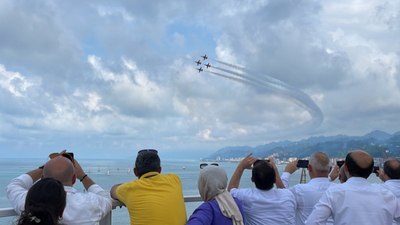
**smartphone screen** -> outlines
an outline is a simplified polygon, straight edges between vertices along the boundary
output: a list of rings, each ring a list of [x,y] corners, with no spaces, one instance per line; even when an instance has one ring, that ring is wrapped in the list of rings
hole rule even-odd
[[[344,163],[346,161],[342,160],[339,160],[341,161],[336,161],[337,164],[340,168]]]
[[[307,168],[309,163],[309,160],[298,160],[297,165],[298,168]]]
[[[373,169],[373,173],[378,173],[379,167],[380,166],[374,166]]]

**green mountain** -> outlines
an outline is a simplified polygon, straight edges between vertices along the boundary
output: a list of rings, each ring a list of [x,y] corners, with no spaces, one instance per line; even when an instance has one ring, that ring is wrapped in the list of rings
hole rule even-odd
[[[330,157],[341,158],[345,157],[348,151],[356,149],[362,149],[370,153],[374,157],[379,158],[392,157],[390,156],[396,157],[400,156],[400,131],[393,134],[389,134],[383,131],[375,130],[363,136],[351,136],[343,135],[310,137],[310,138],[298,141],[287,141],[274,142],[263,145],[253,147],[247,146],[242,146],[226,147],[219,150],[204,159],[207,160],[229,160],[233,158],[240,158],[244,157],[250,153],[257,157],[266,157],[272,155],[276,158],[281,158],[296,157],[301,158],[310,156],[314,151],[322,151],[327,153]]]

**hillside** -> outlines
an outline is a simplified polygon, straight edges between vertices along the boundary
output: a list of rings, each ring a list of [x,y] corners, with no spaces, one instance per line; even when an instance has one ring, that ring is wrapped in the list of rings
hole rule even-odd
[[[299,157],[300,158],[309,156],[312,153],[316,151],[323,151],[329,154],[330,157],[343,158],[351,149],[363,149],[370,153],[373,157],[400,156],[400,132],[389,134],[382,131],[376,130],[362,136],[351,136],[343,135],[310,137],[310,138],[298,141],[288,141],[274,142],[263,145],[253,147],[247,146],[240,146],[226,147],[219,150],[209,156],[204,158],[206,160],[226,160],[234,158],[241,158],[252,152],[255,157],[264,157],[273,155],[277,158]]]

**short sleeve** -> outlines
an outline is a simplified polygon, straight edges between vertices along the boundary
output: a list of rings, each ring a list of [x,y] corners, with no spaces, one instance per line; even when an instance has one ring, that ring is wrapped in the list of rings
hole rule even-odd
[[[205,202],[206,203],[201,204],[193,213],[190,217],[186,224],[187,225],[208,225],[212,223],[213,217],[213,210],[209,203]]]

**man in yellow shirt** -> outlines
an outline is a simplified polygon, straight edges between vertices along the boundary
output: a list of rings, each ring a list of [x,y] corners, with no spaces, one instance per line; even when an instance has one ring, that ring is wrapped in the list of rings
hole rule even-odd
[[[161,170],[160,159],[157,150],[151,149],[145,149],[139,151],[136,159],[134,172],[138,179],[124,183],[114,185],[111,190],[111,197],[125,204],[129,212],[131,225],[184,225],[186,222],[186,213],[181,183],[179,177],[174,174],[161,174]]]

